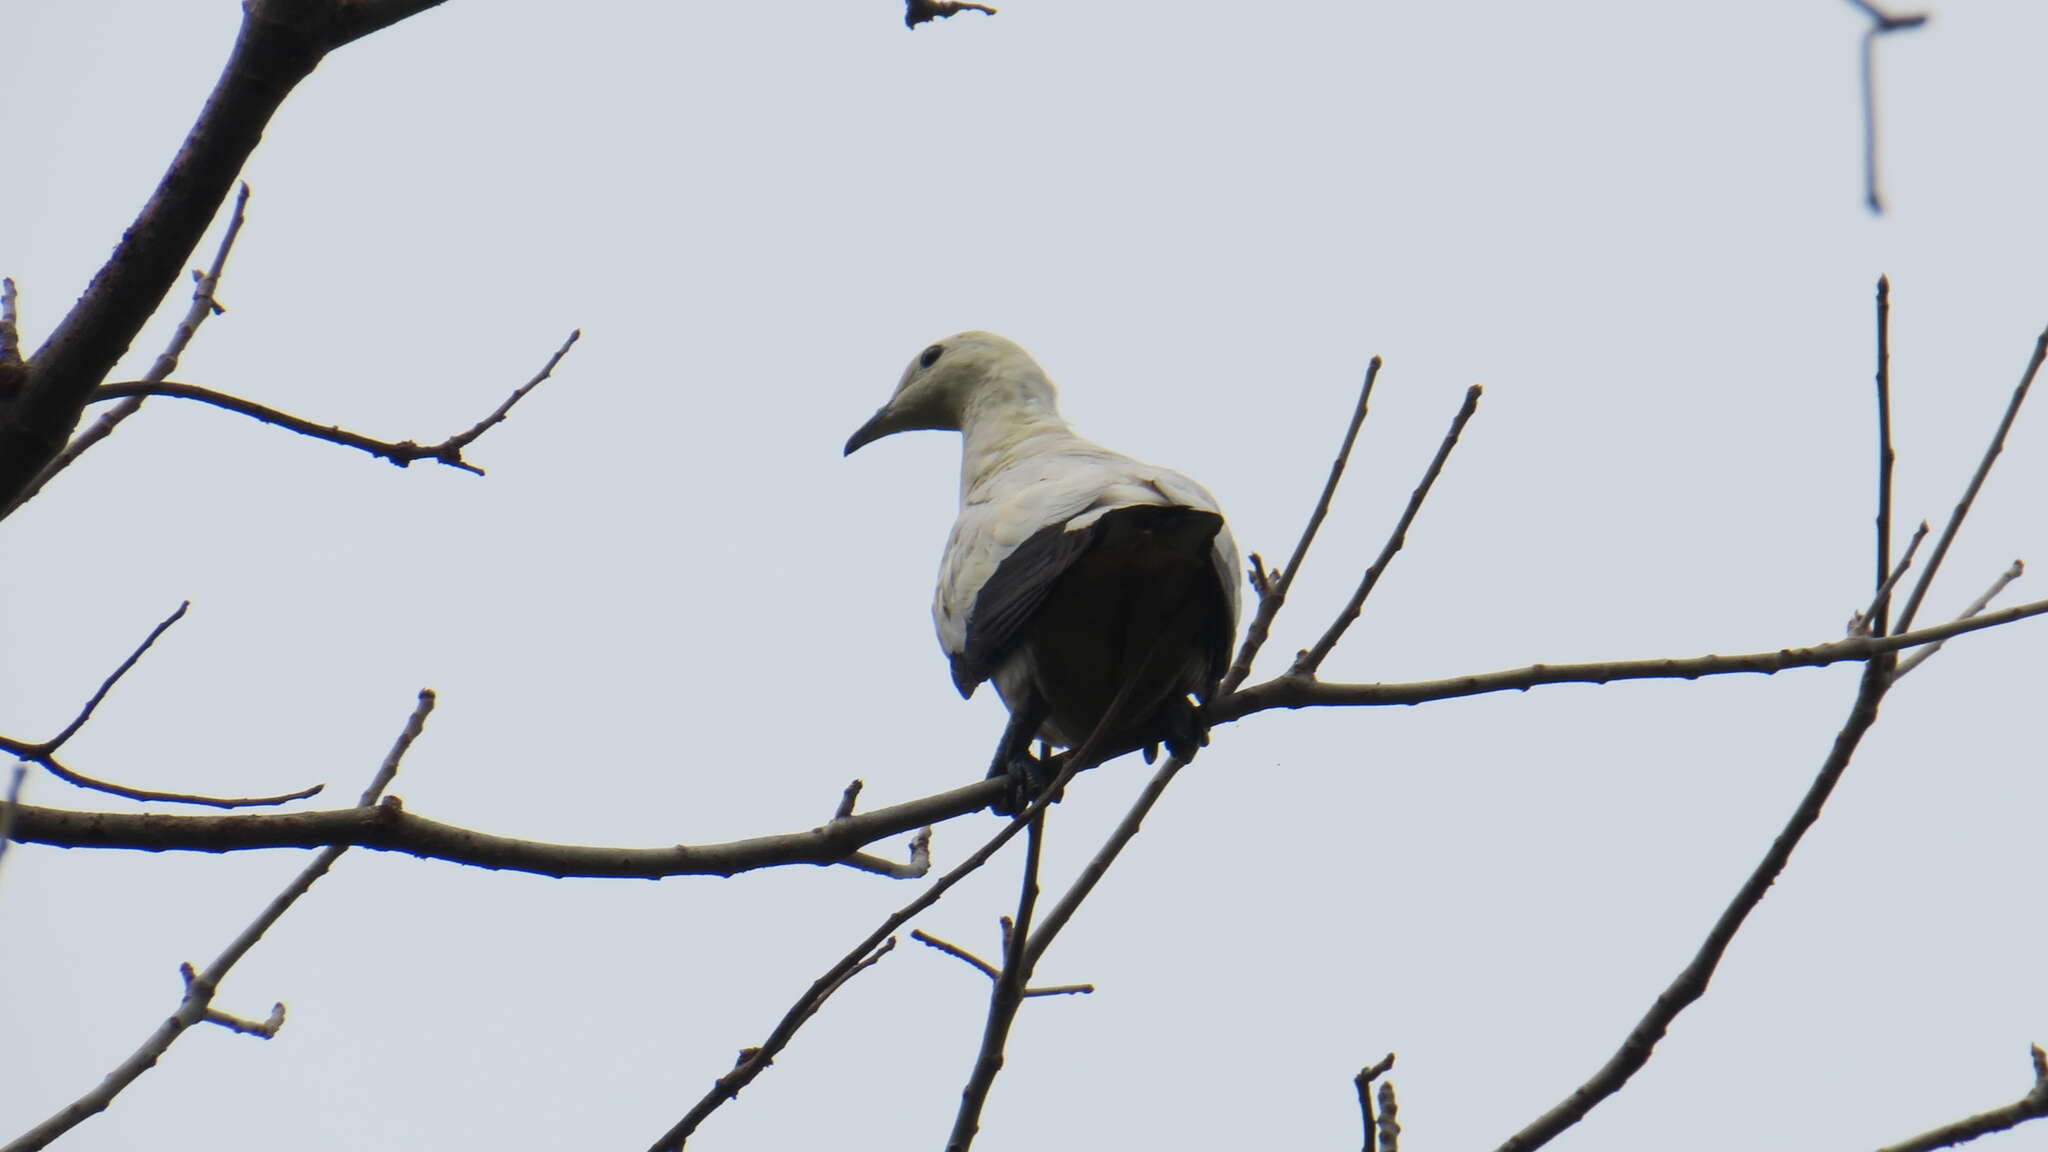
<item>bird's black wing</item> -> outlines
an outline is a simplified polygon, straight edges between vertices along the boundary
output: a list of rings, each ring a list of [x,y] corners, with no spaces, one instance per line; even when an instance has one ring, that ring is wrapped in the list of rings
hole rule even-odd
[[[977,593],[968,619],[964,651],[950,656],[953,679],[963,698],[988,678],[1011,651],[1061,575],[1092,545],[1101,521],[1087,529],[1068,531],[1064,522],[1046,526],[1033,534],[1002,560]]]

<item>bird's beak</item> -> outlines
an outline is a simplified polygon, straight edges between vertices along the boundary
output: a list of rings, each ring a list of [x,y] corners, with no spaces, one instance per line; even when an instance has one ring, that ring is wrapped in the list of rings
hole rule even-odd
[[[888,405],[881,408],[865,423],[850,436],[845,445],[843,455],[850,455],[863,446],[892,433],[901,430],[894,422],[894,415]]]

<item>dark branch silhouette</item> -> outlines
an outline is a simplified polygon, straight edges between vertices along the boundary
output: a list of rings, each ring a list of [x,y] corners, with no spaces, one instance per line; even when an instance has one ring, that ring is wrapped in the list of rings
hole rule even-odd
[[[34,1152],[90,1117],[105,1110],[126,1087],[155,1065],[177,1039],[196,1024],[211,1022],[236,1032],[270,1038],[283,1024],[284,1004],[276,1004],[266,1022],[255,1023],[215,1010],[212,1005],[220,984],[238,962],[347,849],[337,845],[320,853],[203,971],[195,972],[189,963],[181,967],[186,989],[176,1010],[154,1030],[145,1042],[95,1087],[7,1145],[0,1152]],[[396,773],[399,763],[421,732],[436,699],[430,690],[421,690],[416,707],[358,803],[366,808],[374,804]]]
[[[331,425],[323,425],[244,399],[204,387],[171,381],[136,381],[103,385],[94,391],[91,402],[159,396],[199,401],[313,438],[360,450],[402,467],[425,459],[480,476],[486,471],[463,458],[462,451],[492,427],[504,420],[514,405],[547,378],[580,337],[580,329],[572,333],[533,377],[513,391],[493,412],[469,428],[432,445],[420,445],[411,441],[391,442],[379,440]]]

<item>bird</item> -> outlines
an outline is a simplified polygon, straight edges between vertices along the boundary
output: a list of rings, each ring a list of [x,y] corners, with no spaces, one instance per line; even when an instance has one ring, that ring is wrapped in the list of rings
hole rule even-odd
[[[1019,345],[993,333],[969,330],[928,345],[907,366],[889,400],[846,440],[844,455],[896,432],[948,429],[962,434],[959,512],[943,551],[931,613],[955,686],[964,699],[990,679],[1011,716],[990,767],[990,776],[1009,776],[1011,794],[996,809],[1013,813],[1048,783],[1045,763],[1029,756],[1030,743],[1094,751],[1085,767],[1137,748],[1151,761],[1159,745],[1184,762],[1208,741],[1199,704],[1214,696],[1229,664],[1239,614],[1238,549],[1213,495],[1180,472],[1140,462],[1077,436],[1058,413],[1055,388],[1042,367]]]

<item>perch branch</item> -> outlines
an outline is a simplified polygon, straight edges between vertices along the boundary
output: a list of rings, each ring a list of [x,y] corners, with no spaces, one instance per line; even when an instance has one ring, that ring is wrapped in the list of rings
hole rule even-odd
[[[267,848],[303,848],[348,844],[480,867],[555,876],[657,878],[681,875],[729,875],[765,867],[795,864],[834,864],[873,841],[980,811],[1002,796],[1006,782],[986,779],[949,791],[833,821],[811,830],[708,845],[642,849],[554,844],[492,835],[413,815],[394,804],[299,813],[200,816],[72,811],[23,805],[17,815],[16,839],[65,847],[219,852]],[[1906,633],[1880,637],[1852,637],[1806,648],[1726,656],[1533,666],[1506,671],[1408,683],[1328,683],[1284,675],[1212,702],[1208,717],[1218,725],[1276,708],[1401,705],[1557,684],[1647,679],[1688,679],[1736,673],[1774,674],[1783,670],[1861,661],[2048,612],[2046,599]]]
[[[156,1064],[183,1033],[196,1024],[210,1021],[234,1030],[267,1037],[283,1024],[284,1007],[278,1004],[265,1024],[255,1024],[215,1011],[211,1004],[220,984],[236,964],[347,849],[344,844],[323,850],[202,972],[195,972],[189,964],[181,966],[186,989],[176,1010],[150,1036],[143,1045],[105,1077],[100,1084],[4,1147],[0,1152],[29,1152],[42,1148],[89,1117],[105,1110],[127,1086]],[[423,729],[424,721],[434,705],[433,692],[423,690],[411,715],[359,802],[366,807],[373,805],[396,771],[400,760]]]

